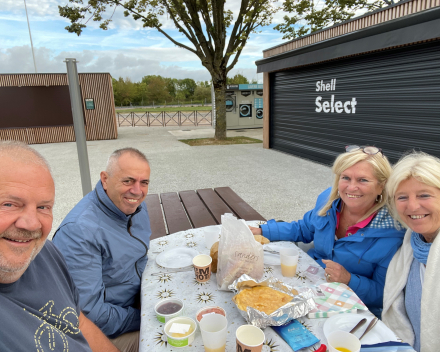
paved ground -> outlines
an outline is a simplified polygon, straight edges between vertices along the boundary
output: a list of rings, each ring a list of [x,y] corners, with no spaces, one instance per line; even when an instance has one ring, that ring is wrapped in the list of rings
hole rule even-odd
[[[88,153],[93,187],[99,179],[99,172],[104,170],[109,154],[116,149],[128,146],[137,148],[144,152],[149,159],[152,171],[149,193],[169,192],[221,186],[229,186],[266,218],[274,218],[289,221],[296,220],[314,206],[317,195],[332,184],[332,174],[329,167],[273,150],[263,149],[262,144],[219,146],[206,146],[190,147],[178,139],[212,137],[215,131],[209,126],[198,127],[122,127],[118,129],[119,135],[117,140],[92,141],[88,142]],[[82,192],[77,155],[76,143],[71,142],[50,144],[32,145],[47,158],[52,168],[56,186],[56,199],[52,234],[70,210],[82,197]],[[236,131],[228,131],[228,136],[242,135],[262,139],[262,128]]]

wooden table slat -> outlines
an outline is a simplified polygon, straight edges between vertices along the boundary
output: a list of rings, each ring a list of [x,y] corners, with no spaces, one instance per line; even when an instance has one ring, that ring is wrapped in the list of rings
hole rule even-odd
[[[181,202],[178,194],[174,192],[168,193],[161,193],[160,196],[161,197],[164,214],[168,228],[169,234],[190,229],[192,228],[190,221],[189,221]]]
[[[214,225],[217,225],[217,223],[195,191],[191,190],[187,191],[183,191],[179,192],[180,198],[186,210],[186,212],[193,227],[197,228]]]
[[[232,213],[236,215],[231,208],[226,205],[224,201],[219,197],[217,193],[215,193],[213,189],[210,188],[206,189],[199,189],[196,191],[199,196],[202,200],[218,224],[221,224],[221,215],[228,213]]]
[[[247,203],[240,197],[229,187],[219,187],[214,189],[215,191],[220,197],[238,216],[238,217],[247,221],[258,220],[265,221],[267,220],[263,217]]]
[[[167,235],[161,206],[159,196],[158,194],[151,194],[146,197],[145,201],[149,215],[152,234],[151,235],[150,240]]]

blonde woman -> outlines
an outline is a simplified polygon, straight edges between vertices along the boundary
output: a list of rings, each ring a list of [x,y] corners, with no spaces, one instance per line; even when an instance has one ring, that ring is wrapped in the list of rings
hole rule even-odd
[[[406,342],[410,343],[416,351],[429,352],[439,350],[440,338],[440,331],[438,324],[440,313],[438,306],[440,299],[440,288],[438,276],[438,271],[440,267],[440,240],[436,239],[440,229],[440,159],[420,152],[415,152],[402,158],[395,166],[387,188],[389,194],[390,208],[395,217],[408,228],[402,246],[397,252],[390,263],[386,278],[384,297],[383,321],[401,338]]]
[[[296,222],[287,223],[271,220],[265,225],[251,229],[254,235],[261,234],[272,241],[291,241],[308,243],[314,241],[314,248],[307,253],[316,260],[325,270],[328,282],[341,282],[350,286],[374,314],[379,315],[382,307],[384,285],[387,268],[392,257],[402,243],[404,231],[396,229],[386,206],[386,193],[384,187],[391,172],[391,167],[387,159],[379,148],[371,147],[348,146],[345,153],[338,156],[333,165],[332,169],[335,175],[333,186],[319,195],[315,208],[304,215],[303,219]]]

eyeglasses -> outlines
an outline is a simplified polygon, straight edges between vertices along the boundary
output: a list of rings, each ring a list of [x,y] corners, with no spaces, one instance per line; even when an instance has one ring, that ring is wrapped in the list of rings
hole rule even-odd
[[[374,155],[380,153],[383,155],[382,149],[374,146],[363,146],[363,147],[355,145],[350,145],[345,147],[346,152],[351,152],[359,150],[361,150],[365,153],[370,155]]]

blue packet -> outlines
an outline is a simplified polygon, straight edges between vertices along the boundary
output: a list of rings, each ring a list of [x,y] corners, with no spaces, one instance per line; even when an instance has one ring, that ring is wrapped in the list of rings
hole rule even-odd
[[[272,329],[285,340],[294,351],[300,350],[302,348],[309,347],[321,341],[315,336],[305,327],[296,319],[283,326],[272,326]]]

